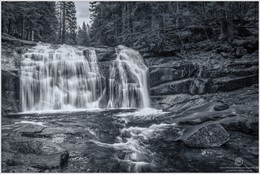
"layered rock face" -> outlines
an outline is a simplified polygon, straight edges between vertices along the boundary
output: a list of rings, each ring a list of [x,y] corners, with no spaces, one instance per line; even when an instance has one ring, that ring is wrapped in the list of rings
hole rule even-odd
[[[174,107],[180,103],[186,104],[190,102],[191,104],[200,103],[209,95],[229,92],[246,88],[258,83],[258,52],[257,50],[252,53],[246,53],[240,58],[224,58],[221,54],[209,52],[193,53],[189,55],[189,58],[171,57],[154,57],[146,58],[146,62],[149,68],[150,74],[149,72],[150,92],[153,106],[158,109],[173,111]]]
[[[2,64],[1,69],[2,97],[2,109],[1,107],[2,114],[13,112],[17,112],[20,111],[20,104],[19,97],[20,85],[19,78],[20,68],[22,57],[21,59],[22,55],[26,52],[28,48],[36,45],[36,43],[12,38],[7,38],[2,36],[2,47],[1,58]]]

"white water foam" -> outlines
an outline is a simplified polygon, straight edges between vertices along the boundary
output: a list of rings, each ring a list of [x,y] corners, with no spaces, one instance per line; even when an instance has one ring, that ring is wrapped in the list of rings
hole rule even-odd
[[[126,117],[130,116],[137,117],[147,117],[156,115],[157,116],[163,115],[168,113],[170,112],[166,112],[164,111],[151,108],[142,108],[144,109],[140,109],[133,112],[126,112],[117,114],[114,116],[122,117]]]
[[[99,108],[99,101],[102,96],[101,77],[98,68],[96,54],[94,50],[89,50],[85,52],[79,50],[71,46],[62,45],[57,48],[54,48],[49,45],[40,44],[35,47],[24,54],[21,69],[20,88],[22,107],[22,111],[29,111],[68,110],[90,108]]]
[[[119,137],[117,137],[118,142],[113,144],[106,143],[100,142],[96,140],[89,140],[100,146],[117,149],[118,150],[122,150],[126,152],[126,154],[123,159],[121,159],[117,158],[118,161],[122,162],[126,162],[129,166],[128,165],[128,170],[129,172],[133,171],[136,172],[140,171],[144,167],[151,167],[155,166],[154,157],[156,154],[149,150],[148,146],[147,141],[160,137],[162,132],[166,129],[176,125],[177,124],[167,124],[161,123],[163,124],[154,124],[147,128],[143,127],[132,127],[126,128],[126,127],[120,130],[121,134]]]
[[[146,108],[150,106],[150,100],[147,85],[147,77],[148,69],[144,63],[142,56],[136,51],[132,49],[128,48],[124,46],[118,46],[116,49],[117,54],[117,58],[113,62],[110,68],[109,87],[109,99],[107,107],[110,108]]]
[[[43,124],[45,123],[41,122],[29,121],[21,121],[19,122],[15,122],[15,124],[30,124],[34,125],[47,126]]]

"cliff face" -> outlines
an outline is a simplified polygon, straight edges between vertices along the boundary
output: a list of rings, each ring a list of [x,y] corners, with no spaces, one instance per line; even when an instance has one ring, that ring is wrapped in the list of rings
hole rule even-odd
[[[178,100],[185,100],[182,98],[200,100],[209,96],[219,95],[222,93],[226,93],[239,90],[244,89],[258,83],[258,50],[252,53],[246,54],[240,58],[224,58],[219,54],[209,52],[190,55],[191,57],[187,59],[172,57],[153,57],[146,60],[148,66],[150,71],[149,77],[151,98],[154,108],[172,111],[170,108],[178,102]],[[258,88],[256,84],[256,90]]]
[[[181,56],[179,55],[163,57],[146,57],[146,63],[150,69],[149,79],[151,99],[153,108],[160,109],[174,113],[172,120],[181,118],[180,122],[187,124],[199,124],[206,121],[218,121],[224,118],[231,119],[229,123],[228,130],[232,127],[231,124],[237,125],[236,129],[239,127],[248,127],[246,126],[241,126],[242,122],[238,121],[242,117],[247,120],[255,119],[256,121],[258,117],[258,77],[259,70],[258,63],[258,42],[252,38],[243,38],[243,40],[234,40],[232,44],[209,43],[207,44],[202,42],[197,44],[186,53]],[[243,50],[242,53],[237,50]],[[225,111],[225,113],[220,112]]]
[[[2,43],[1,62],[2,64],[1,69],[2,97],[2,114],[13,112],[17,112],[20,111],[19,90],[19,74],[21,62],[21,55],[26,52],[28,48],[29,48],[36,45],[36,43],[34,42],[27,41],[21,40],[3,35],[2,36]]]

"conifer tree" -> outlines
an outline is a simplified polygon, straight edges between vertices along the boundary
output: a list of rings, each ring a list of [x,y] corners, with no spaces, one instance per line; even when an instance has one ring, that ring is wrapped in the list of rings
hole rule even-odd
[[[78,45],[87,46],[89,46],[90,42],[89,37],[89,25],[86,25],[85,22],[83,22],[82,27],[78,27]]]
[[[61,2],[57,2],[57,6],[56,13],[59,23],[58,37],[59,43],[64,44],[73,44],[71,45],[77,44],[77,25],[76,10],[75,3],[71,1],[66,2],[64,1],[59,1]]]
[[[12,36],[22,39],[46,42],[55,42],[55,40],[51,39],[55,33],[57,25],[57,19],[55,13],[55,2],[2,2],[2,32],[7,33]]]

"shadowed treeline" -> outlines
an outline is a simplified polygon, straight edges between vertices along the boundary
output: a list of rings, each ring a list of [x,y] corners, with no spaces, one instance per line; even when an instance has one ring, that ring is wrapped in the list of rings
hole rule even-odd
[[[180,45],[184,48],[186,43],[198,42],[204,40],[211,40],[211,39],[231,42],[236,36],[249,34],[248,33],[247,27],[257,26],[258,16],[258,2],[174,2],[91,2],[91,8],[92,16],[91,18],[93,22],[91,30],[91,34],[92,44],[96,44],[114,45],[123,44],[129,46],[133,46],[140,47],[148,45],[151,49],[159,51],[168,46]]]

